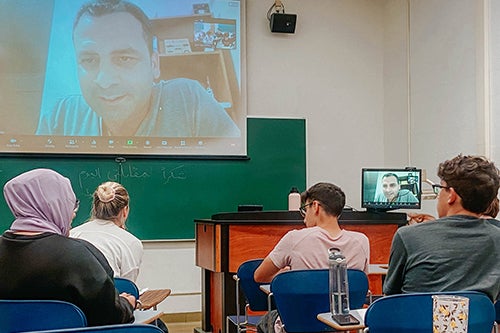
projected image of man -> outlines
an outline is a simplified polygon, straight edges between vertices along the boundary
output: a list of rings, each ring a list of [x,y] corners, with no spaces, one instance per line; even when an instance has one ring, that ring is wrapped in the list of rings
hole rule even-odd
[[[419,201],[414,194],[410,190],[401,188],[400,180],[398,176],[394,173],[387,173],[382,176],[380,185],[383,193],[378,193],[375,198],[376,202],[404,203],[414,203]]]
[[[182,78],[165,81],[160,80],[160,62],[158,53],[153,48],[153,36],[149,20],[140,8],[126,1],[116,0],[94,0],[83,5],[76,16],[73,27],[73,41],[77,62],[78,74],[82,96],[74,95],[63,98],[52,111],[41,115],[37,131],[39,135],[116,136],[121,136],[208,137],[218,136],[227,137],[235,137],[240,135],[240,131],[228,114],[198,81]]]

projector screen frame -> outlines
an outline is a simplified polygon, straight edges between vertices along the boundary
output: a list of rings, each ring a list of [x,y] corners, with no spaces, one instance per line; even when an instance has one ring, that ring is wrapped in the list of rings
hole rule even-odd
[[[21,125],[29,123],[30,114],[38,118],[40,112],[47,100],[46,96],[51,89],[56,89],[50,80],[48,72],[54,65],[50,60],[53,56],[49,45],[57,38],[52,35],[52,25],[47,33],[47,27],[42,24],[40,35],[45,35],[45,39],[35,35],[33,44],[41,40],[47,42],[47,48],[39,59],[30,59],[37,63],[28,65],[23,73],[21,66],[16,66],[12,69],[5,67],[9,79],[15,77],[13,90],[4,90],[6,94],[12,92],[15,97],[13,109],[6,107],[0,113],[0,122],[4,122],[6,127],[0,129],[0,155],[31,155],[57,156],[61,155],[90,156],[128,156],[182,158],[237,158],[246,158],[247,152],[246,118],[247,114],[246,89],[245,26],[245,0],[230,1],[224,0],[206,1],[211,5],[218,2],[239,6],[239,21],[236,28],[238,49],[197,50],[188,55],[176,54],[162,54],[160,60],[168,65],[170,61],[184,57],[205,58],[205,63],[219,66],[216,70],[227,74],[221,80],[211,77],[205,80],[197,78],[205,88],[208,83],[216,98],[225,108],[240,130],[239,137],[189,136],[180,137],[162,136],[120,136],[114,137],[86,135],[34,135],[33,118],[30,124],[30,130],[17,133],[11,129],[17,124]],[[44,0],[45,6],[41,6],[39,0],[12,0],[8,3],[21,3],[30,8],[31,14],[26,14],[24,18],[38,16],[43,8],[55,13],[58,5],[70,6],[66,0]],[[207,13],[199,14],[151,18],[154,27],[162,26],[161,20],[169,21],[207,18]],[[67,86],[79,86],[76,70],[68,71],[68,82],[73,82]],[[157,36],[155,48],[161,48],[166,38]],[[29,83],[25,90],[16,90],[24,81]],[[26,47],[16,45],[15,50],[29,50],[33,45]],[[63,62],[75,61],[73,52]],[[9,36],[0,39],[0,52],[2,44]],[[144,0],[130,0],[134,3],[148,2]],[[194,0],[185,2],[193,5],[199,2]],[[32,35],[35,31],[26,31],[25,36]],[[192,33],[185,35],[191,38],[190,43],[194,37]],[[212,20],[227,19],[214,16]],[[37,98],[40,107],[36,108],[36,102]],[[20,16],[21,9],[16,12]],[[66,85],[66,81],[58,84]],[[163,0],[167,2],[174,3],[170,0]],[[199,64],[204,61],[194,61]]]

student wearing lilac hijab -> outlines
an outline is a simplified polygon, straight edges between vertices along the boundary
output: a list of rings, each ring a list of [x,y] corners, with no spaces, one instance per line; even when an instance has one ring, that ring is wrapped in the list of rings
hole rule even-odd
[[[73,219],[77,201],[69,180],[52,170],[46,169],[36,169],[18,176],[7,182],[4,188],[4,195],[7,203],[15,219],[9,230],[15,232],[49,232],[67,236]]]
[[[52,299],[70,302],[80,307],[85,314],[89,326],[133,322],[134,297],[127,294],[119,294],[114,286],[113,271],[100,251],[86,241],[68,237],[72,219],[74,219],[78,203],[69,180],[51,169],[36,169],[22,174],[8,181],[4,187],[4,197],[15,219],[10,228],[0,238],[0,299]]]

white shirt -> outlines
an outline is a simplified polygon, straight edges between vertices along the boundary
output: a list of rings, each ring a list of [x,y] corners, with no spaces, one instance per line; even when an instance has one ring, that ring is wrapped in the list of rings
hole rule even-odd
[[[135,282],[139,273],[139,269],[142,261],[143,253],[143,247],[141,241],[129,232],[119,227],[112,221],[95,219],[87,222],[70,230],[70,237],[83,239],[91,243],[103,253],[114,272],[115,277],[119,277],[126,278]]]

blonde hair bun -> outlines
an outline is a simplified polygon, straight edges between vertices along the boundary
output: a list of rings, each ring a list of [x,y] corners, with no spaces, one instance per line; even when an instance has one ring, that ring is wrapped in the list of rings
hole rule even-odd
[[[106,203],[110,202],[115,199],[116,192],[114,188],[108,184],[103,184],[98,187],[97,191],[97,195],[100,201],[104,203]]]

